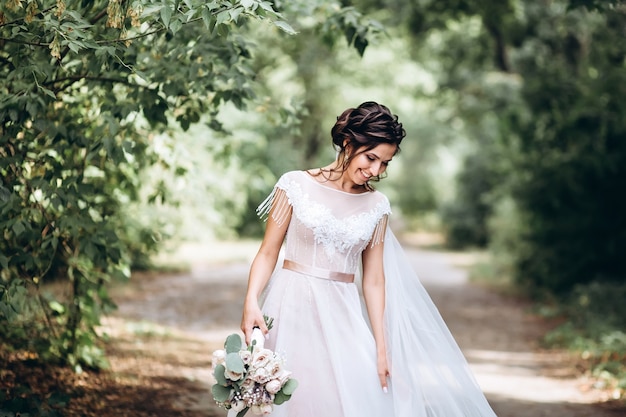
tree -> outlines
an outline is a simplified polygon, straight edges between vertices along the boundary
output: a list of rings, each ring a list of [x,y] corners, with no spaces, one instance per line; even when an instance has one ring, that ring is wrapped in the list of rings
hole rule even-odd
[[[39,353],[42,359],[64,361],[76,366],[100,364],[100,350],[93,344],[100,313],[113,306],[104,284],[114,278],[128,278],[133,255],[145,255],[154,245],[155,230],[137,229],[121,210],[125,203],[137,198],[139,170],[150,164],[163,163],[151,149],[152,133],[167,130],[169,121],[175,119],[184,130],[208,113],[211,127],[220,128],[212,117],[223,103],[231,102],[240,107],[252,96],[253,76],[248,66],[253,46],[240,32],[249,20],[264,20],[287,32],[293,32],[269,2],[260,1],[140,0],[54,1],[13,0],[0,4],[0,228],[3,234],[0,243],[0,335]],[[42,282],[57,279],[67,284],[68,296],[45,297],[40,290]],[[152,200],[163,198],[163,190],[156,189]]]
[[[626,244],[626,222],[622,214],[626,208],[626,197],[623,192],[623,180],[626,176],[626,122],[624,118],[626,111],[622,98],[626,92],[626,72],[623,28],[626,23],[626,9],[623,5],[601,11],[590,12],[580,8],[569,11],[553,8],[528,14],[529,21],[537,30],[531,41],[535,46],[532,54],[522,50],[518,54],[518,69],[526,78],[521,92],[526,108],[526,112],[509,115],[508,119],[516,132],[519,145],[519,157],[514,167],[525,175],[518,175],[513,185],[513,195],[522,211],[527,230],[520,237],[522,244],[517,255],[517,278],[532,287],[558,293],[567,293],[576,285],[593,281],[624,282],[626,278],[626,263],[622,249]]]
[[[481,225],[481,233],[497,199],[512,196],[522,221],[514,255],[517,279],[527,287],[559,293],[568,292],[577,284],[594,280],[623,282],[626,277],[626,264],[619,250],[625,246],[626,224],[620,215],[626,208],[622,187],[626,151],[623,97],[626,73],[623,27],[626,22],[626,7],[623,1],[567,0],[546,2],[509,0],[501,2],[460,0],[407,2],[389,1],[365,1],[370,7],[387,8],[394,12],[390,14],[414,39],[416,58],[432,57],[433,72],[438,74],[439,89],[436,94],[444,103],[455,108],[455,117],[463,123],[465,135],[476,144],[475,152],[485,155],[498,155],[504,162],[483,161],[488,172],[498,172],[498,181],[469,181],[468,176],[461,176],[459,200],[472,203],[456,215],[472,219],[472,225]]]

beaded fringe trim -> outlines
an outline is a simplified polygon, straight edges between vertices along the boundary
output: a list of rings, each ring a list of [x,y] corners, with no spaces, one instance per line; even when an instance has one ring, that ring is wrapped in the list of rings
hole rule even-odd
[[[256,211],[258,216],[264,221],[267,221],[270,215],[279,227],[284,223],[291,213],[291,205],[284,189],[275,187],[270,194],[258,207]]]
[[[373,233],[371,241],[371,247],[375,247],[374,246],[384,242],[384,238],[386,230],[388,217],[386,213],[378,222]]]

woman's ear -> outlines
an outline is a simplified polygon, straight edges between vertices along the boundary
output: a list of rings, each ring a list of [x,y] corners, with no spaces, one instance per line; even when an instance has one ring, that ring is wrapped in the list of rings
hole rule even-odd
[[[344,151],[348,156],[351,152],[351,148],[349,139],[346,138],[343,142],[343,147]]]

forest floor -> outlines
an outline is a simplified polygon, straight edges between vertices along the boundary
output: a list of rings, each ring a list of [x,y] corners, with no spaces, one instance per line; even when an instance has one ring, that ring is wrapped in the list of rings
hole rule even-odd
[[[117,286],[111,291],[120,309],[104,319],[101,332],[109,337],[106,346],[110,369],[104,372],[87,371],[77,375],[62,369],[33,367],[27,358],[1,354],[0,388],[5,389],[17,380],[26,381],[31,393],[47,398],[52,405],[56,397],[60,415],[112,417],[127,416],[139,417],[158,416],[207,417],[225,416],[225,412],[214,404],[211,398],[211,352],[221,347],[226,336],[238,329],[249,264],[257,248],[257,242],[220,243],[207,246],[183,248],[170,258],[189,265],[189,273],[137,273],[129,283]],[[500,417],[614,417],[626,415],[624,404],[610,400],[610,393],[594,388],[594,381],[584,376],[574,358],[564,351],[541,349],[538,341],[551,324],[532,313],[527,301],[467,282],[467,267],[476,261],[474,255],[438,251],[407,245],[407,252],[417,272],[463,351],[495,412]],[[17,415],[1,408],[0,417]]]

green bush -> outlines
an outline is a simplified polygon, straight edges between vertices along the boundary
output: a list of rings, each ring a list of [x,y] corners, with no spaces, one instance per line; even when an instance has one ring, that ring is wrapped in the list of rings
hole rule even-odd
[[[522,89],[526,110],[512,114],[508,118],[519,141],[519,151],[515,166],[516,178],[512,193],[520,209],[524,212],[525,228],[517,257],[517,279],[526,286],[566,294],[576,285],[594,281],[623,282],[626,275],[626,259],[623,250],[626,245],[626,195],[623,191],[626,174],[626,105],[623,98],[626,93],[626,72],[623,65],[626,44],[616,41],[623,37],[622,29],[626,23],[626,14],[608,11],[604,14],[549,9],[549,13],[533,17],[540,26],[541,35],[534,41],[540,48],[517,51],[517,67],[526,80]]]
[[[623,397],[626,393],[626,302],[626,284],[604,283],[595,282],[584,285],[578,285],[568,296],[564,297],[552,314],[564,318],[563,323],[545,335],[544,341],[548,346],[565,347],[578,354],[581,360],[587,364],[590,374],[603,382],[605,388],[613,389],[617,396]]]
[[[455,199],[451,202],[443,206],[441,212],[442,220],[446,233],[446,243],[450,248],[479,247],[485,247],[489,241],[488,220],[493,211],[492,195],[499,179],[496,169],[493,153],[482,147],[472,154],[465,158],[462,169],[457,178],[457,191]]]

